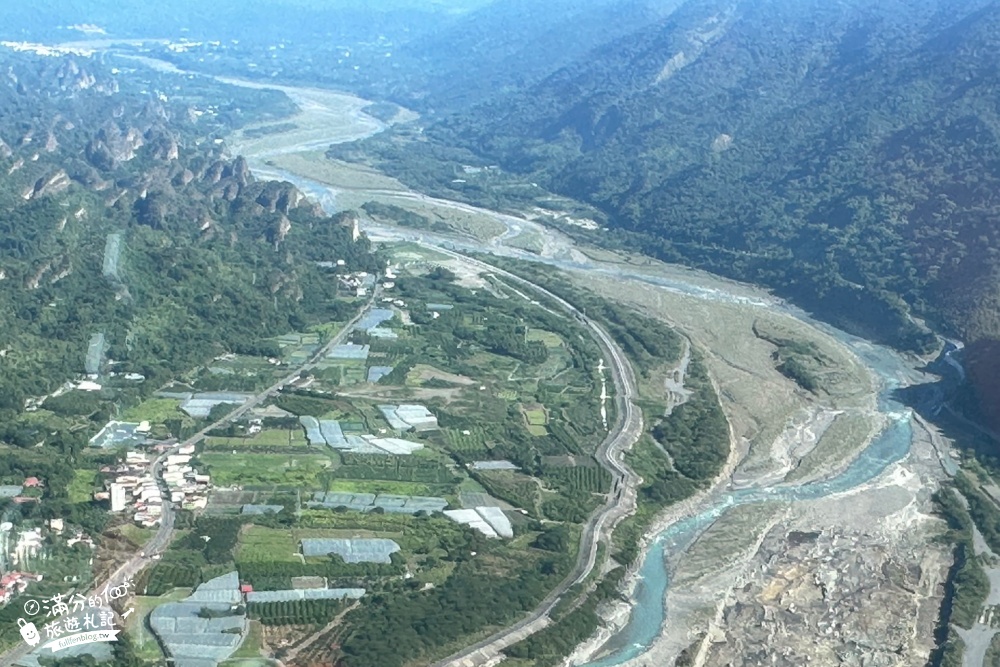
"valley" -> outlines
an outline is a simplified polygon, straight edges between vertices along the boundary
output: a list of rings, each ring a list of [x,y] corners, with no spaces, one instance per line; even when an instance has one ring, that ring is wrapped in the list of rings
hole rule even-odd
[[[1000,470],[988,429],[974,426],[995,318],[988,311],[995,232],[988,224],[990,105],[977,73],[934,115],[947,67],[922,60],[965,32],[944,17],[864,8],[853,25],[842,5],[628,0],[540,5],[514,0],[467,11],[346,9],[334,28],[329,8],[300,0],[317,25],[293,27],[279,9],[264,32],[239,8],[240,22],[208,28],[200,17],[176,39],[79,41],[71,28],[44,26],[45,34],[73,35],[67,43],[1,42],[0,201],[8,210],[0,252],[5,339],[0,364],[0,559],[5,581],[0,615],[0,664],[39,667],[50,656],[18,639],[25,600],[127,579],[133,598],[107,604],[121,641],[63,654],[69,666],[107,660],[123,667],[727,667],[732,664],[987,667],[997,651]],[[975,283],[942,307],[941,290],[968,273]],[[560,48],[564,25],[577,27],[572,47]]]
[[[916,370],[913,361],[820,323],[769,294],[749,286],[646,259],[589,251],[548,227],[524,218],[398,189],[366,188],[367,168],[353,182],[347,166],[339,165],[336,183],[323,182],[325,170],[298,159],[266,164],[267,155],[248,155],[252,167],[267,175],[284,177],[329,207],[380,201],[446,219],[460,211],[504,226],[483,241],[454,229],[426,231],[362,219],[362,227],[375,242],[407,242],[449,253],[457,262],[468,262],[453,252],[482,252],[558,269],[573,286],[638,307],[682,333],[702,354],[730,427],[731,446],[728,462],[708,487],[664,512],[637,509],[647,520],[642,556],[625,577],[630,603],[605,606],[605,627],[575,650],[571,665],[664,665],[682,654],[698,656],[699,664],[727,664],[732,648],[766,641],[744,630],[764,622],[740,620],[733,614],[760,614],[791,642],[781,648],[790,665],[824,657],[823,651],[861,650],[891,656],[902,648],[907,664],[924,664],[934,647],[932,633],[950,558],[935,538],[944,528],[935,515],[928,490],[947,476],[941,463],[950,459],[946,441],[913,421],[910,410],[894,400],[895,389],[935,381],[936,377]],[[844,648],[822,630],[844,622],[822,605],[809,607],[814,594],[806,583],[854,557],[862,542],[866,550],[862,570],[836,582],[839,596],[866,596],[873,585],[883,600],[866,611],[888,624],[880,632],[901,644]],[[807,343],[833,372],[824,374],[819,392],[806,391],[776,371],[772,358],[776,337]],[[921,554],[923,575],[911,582],[886,574],[909,554]],[[484,665],[496,655],[483,643],[477,653],[461,652],[439,665]],[[285,146],[280,132],[269,136],[269,152],[289,156],[312,149],[289,135]],[[639,382],[640,401],[665,401],[664,388],[651,379]],[[541,252],[528,252],[505,243],[528,232],[541,239]],[[801,626],[792,626],[780,610],[795,600]],[[791,539],[798,550],[787,551],[777,545]],[[627,455],[624,460],[641,469],[643,460]],[[511,657],[511,664],[532,664],[523,658]]]

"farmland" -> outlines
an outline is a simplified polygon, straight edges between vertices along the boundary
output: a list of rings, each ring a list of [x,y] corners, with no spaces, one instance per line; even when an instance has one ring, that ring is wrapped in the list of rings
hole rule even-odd
[[[151,398],[125,411],[122,417],[122,421],[135,422],[148,421],[152,423],[164,423],[171,419],[179,419],[184,416],[179,410],[180,401],[166,398]]]
[[[532,303],[499,280],[456,274],[426,254],[402,251],[388,321],[374,325],[395,335],[384,337],[357,329],[344,342],[368,358],[328,358],[262,406],[253,429],[247,421],[224,426],[198,446],[193,463],[211,475],[213,487],[207,513],[184,517],[191,530],[178,538],[142,583],[148,597],[192,587],[231,570],[257,590],[286,590],[305,579],[334,587],[359,587],[368,591],[333,629],[324,630],[341,649],[325,649],[350,667],[394,667],[428,661],[453,646],[517,616],[541,600],[571,567],[581,524],[610,488],[610,477],[592,458],[605,433],[599,421],[598,349],[576,324]],[[308,601],[250,605],[261,634],[238,655],[245,660],[260,655],[261,641],[300,642],[349,607],[340,602]],[[249,390],[275,369],[269,361],[238,356],[220,359],[187,380],[194,387],[218,381],[220,390]],[[386,562],[346,562],[339,556],[302,554],[301,539],[390,540],[399,546]],[[475,507],[504,507],[513,539],[498,539],[436,511],[441,508],[476,513]],[[403,633],[416,616],[450,628],[440,642],[405,646],[394,656],[381,655],[385,636]],[[284,364],[305,358],[327,339],[328,330],[284,335],[271,341]],[[407,414],[434,416],[418,427],[382,414],[384,406],[417,406]],[[369,443],[392,437],[421,448],[408,454],[383,454]],[[145,404],[145,414],[164,420],[177,405],[165,401]],[[246,504],[279,506],[274,513],[242,513]],[[366,380],[371,365],[388,369],[376,384]],[[450,608],[461,610],[461,622],[439,616]],[[489,470],[491,460],[514,470]]]
[[[199,455],[199,459],[213,477],[213,481],[216,486],[269,487],[293,489],[300,488],[316,488],[320,485],[319,476],[335,464],[330,458],[319,454],[262,454],[256,453],[239,455],[208,452]]]
[[[308,448],[308,443],[300,427],[290,429],[268,429],[252,436],[247,435],[238,437],[211,437],[206,439],[206,448],[210,450],[248,450],[261,451],[293,449],[303,449]]]
[[[538,405],[522,405],[521,410],[525,418],[528,432],[535,436],[544,436],[548,435],[548,431],[545,427],[548,422],[548,416],[544,406]]]

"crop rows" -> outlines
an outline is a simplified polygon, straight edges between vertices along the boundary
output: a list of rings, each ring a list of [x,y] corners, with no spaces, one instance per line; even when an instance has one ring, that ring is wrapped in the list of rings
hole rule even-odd
[[[487,439],[485,431],[482,427],[474,427],[467,429],[470,433],[465,435],[464,430],[452,429],[445,430],[445,436],[448,448],[457,453],[476,453],[485,452],[488,448],[486,443]]]
[[[335,617],[345,606],[344,600],[336,600],[318,599],[316,600],[298,600],[262,603],[249,603],[246,610],[251,619],[259,620],[263,625],[321,625],[325,624]]]
[[[422,467],[410,466],[404,466],[397,463],[386,465],[343,465],[334,471],[333,477],[337,479],[372,480],[379,480],[441,484],[446,484],[452,481],[453,475],[449,470],[440,465]]]
[[[144,592],[145,595],[154,596],[164,595],[177,587],[192,588],[200,584],[200,576],[199,569],[187,565],[161,562],[155,564],[148,576]]]
[[[539,490],[537,484],[533,481],[514,477],[508,473],[499,473],[497,474],[481,474],[478,479],[492,495],[524,509],[533,510]]]
[[[562,486],[566,486],[571,491],[584,491],[590,493],[599,493],[608,491],[611,481],[611,475],[604,469],[597,466],[578,466],[576,467],[548,467],[544,469],[544,476],[546,480],[551,480]]]

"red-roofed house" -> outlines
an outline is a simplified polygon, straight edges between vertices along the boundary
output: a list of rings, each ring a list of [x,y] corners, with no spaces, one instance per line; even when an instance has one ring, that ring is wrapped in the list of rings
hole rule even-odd
[[[23,483],[23,487],[32,487],[37,488],[43,486],[42,482],[36,477],[31,476],[25,479]]]
[[[243,584],[240,586],[240,590],[241,594],[245,594],[252,593],[253,589],[252,585],[247,584]]]

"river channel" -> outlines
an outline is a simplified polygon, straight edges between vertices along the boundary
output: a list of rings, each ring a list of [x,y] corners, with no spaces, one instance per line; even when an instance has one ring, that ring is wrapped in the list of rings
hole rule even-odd
[[[670,616],[666,604],[670,567],[703,530],[732,507],[769,500],[805,501],[845,492],[872,480],[909,453],[913,434],[912,412],[893,397],[897,388],[929,381],[928,377],[915,370],[907,360],[888,348],[871,343],[817,321],[804,312],[774,297],[745,290],[708,287],[674,277],[661,276],[619,265],[594,260],[577,251],[565,235],[532,222],[454,202],[447,202],[411,192],[406,195],[465,210],[476,210],[506,224],[508,231],[499,238],[511,237],[513,226],[542,234],[556,250],[540,255],[503,245],[498,239],[482,243],[467,238],[403,229],[368,225],[362,228],[375,240],[407,240],[451,249],[484,252],[543,263],[565,270],[606,274],[619,281],[635,281],[698,298],[723,301],[782,312],[829,334],[855,353],[879,381],[878,409],[887,417],[887,427],[839,473],[828,479],[797,485],[778,484],[718,491],[707,498],[698,513],[675,521],[650,540],[639,571],[639,581],[632,598],[632,609],[627,623],[603,648],[600,658],[588,663],[586,667],[615,667],[637,658],[651,646]],[[303,174],[292,173],[264,163],[267,156],[314,149],[318,146],[365,138],[384,128],[354,105],[349,114],[355,121],[352,132],[347,130],[341,117],[326,141],[297,142],[293,136],[286,145],[281,145],[281,134],[269,135],[269,151],[255,154],[242,151],[256,176],[290,181],[332,213],[336,211],[336,190]],[[288,86],[274,86],[298,102],[321,103],[315,89],[298,89]],[[225,83],[261,88],[269,85],[226,78]],[[156,62],[143,59],[147,65]]]

